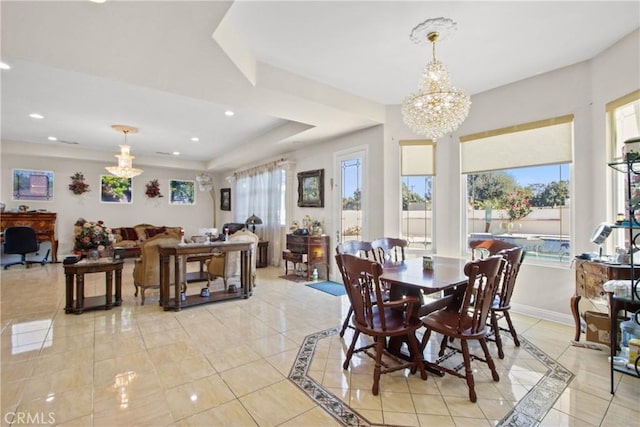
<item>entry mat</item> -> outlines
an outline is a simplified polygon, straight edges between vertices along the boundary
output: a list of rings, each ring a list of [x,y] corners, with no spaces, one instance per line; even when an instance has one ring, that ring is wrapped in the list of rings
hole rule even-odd
[[[313,288],[332,295],[337,296],[341,296],[346,294],[346,292],[343,284],[330,281],[325,281],[321,282],[316,282],[305,285],[312,288]]]

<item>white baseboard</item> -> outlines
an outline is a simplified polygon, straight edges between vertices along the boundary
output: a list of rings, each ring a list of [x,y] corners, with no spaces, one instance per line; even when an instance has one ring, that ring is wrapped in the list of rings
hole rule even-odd
[[[571,314],[563,313],[542,309],[534,307],[515,303],[511,303],[511,312],[529,316],[566,325],[571,326],[575,325],[573,317]]]

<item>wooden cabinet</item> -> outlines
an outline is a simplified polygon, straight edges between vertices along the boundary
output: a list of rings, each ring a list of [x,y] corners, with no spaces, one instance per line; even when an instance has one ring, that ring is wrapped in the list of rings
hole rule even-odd
[[[51,242],[52,262],[57,262],[57,250],[58,242],[55,236],[56,213],[50,212],[5,212],[0,215],[0,231],[4,231],[6,227],[19,226],[28,226],[34,229],[40,242],[47,241]]]
[[[575,259],[575,266],[576,279],[575,288],[575,294],[571,299],[571,309],[575,324],[575,341],[579,341],[580,337],[580,323],[579,302],[582,297],[590,299],[595,299],[602,298],[607,299],[611,296],[603,290],[603,284],[610,280],[627,280],[631,278],[632,269],[630,265],[620,264],[608,264],[591,260]],[[635,269],[634,274],[636,278],[640,277],[640,270]],[[613,330],[612,335],[618,331]]]
[[[327,281],[329,278],[329,236],[310,236],[287,234],[287,246],[288,252],[283,252],[283,258],[287,271],[287,262],[302,263],[307,264],[307,279],[311,281],[311,275],[314,267],[321,266],[325,267]]]

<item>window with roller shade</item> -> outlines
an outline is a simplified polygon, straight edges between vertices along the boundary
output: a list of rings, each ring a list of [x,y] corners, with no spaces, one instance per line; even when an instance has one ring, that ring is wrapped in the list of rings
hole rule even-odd
[[[429,140],[413,140],[409,141],[400,141],[401,175],[401,237],[409,242],[408,254],[421,254],[425,252],[433,252],[433,196],[432,191],[435,172],[435,143]]]
[[[617,161],[621,159],[625,140],[640,136],[640,89],[613,101],[606,105],[606,112],[610,143],[611,151],[609,158],[609,162]],[[626,217],[627,215],[626,198],[626,175],[616,172],[612,170],[613,198],[614,214],[621,214]],[[610,244],[615,247],[628,248],[629,246],[627,233],[622,230],[613,233]]]
[[[467,247],[469,241],[493,238],[524,246],[527,252],[526,262],[569,263],[571,259],[570,166],[572,159],[573,135],[573,115],[564,116],[461,137],[461,165],[467,188],[467,219],[466,223]]]

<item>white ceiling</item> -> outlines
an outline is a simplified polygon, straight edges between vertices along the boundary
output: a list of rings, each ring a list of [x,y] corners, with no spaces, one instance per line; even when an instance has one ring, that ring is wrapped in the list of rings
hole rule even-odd
[[[97,160],[111,159],[124,139],[110,128],[113,123],[137,126],[141,132],[128,138],[138,165],[153,164],[225,171],[277,156],[300,146],[384,122],[384,105],[401,103],[404,97],[417,89],[418,77],[430,57],[430,46],[413,44],[408,37],[413,27],[428,18],[447,17],[457,22],[457,32],[437,45],[437,56],[449,69],[454,86],[474,94],[591,58],[640,26],[640,1],[560,2],[504,2],[360,1],[350,2],[268,1],[130,2],[21,2],[1,1],[1,59],[13,67],[1,73],[2,133],[3,150],[32,142],[44,154],[82,157]],[[34,111],[46,116],[42,121],[27,117]],[[223,114],[229,108],[237,113],[231,119]],[[59,142],[48,141],[47,136],[56,136]],[[163,155],[177,150],[181,156]],[[59,141],[79,143],[71,146]]]

